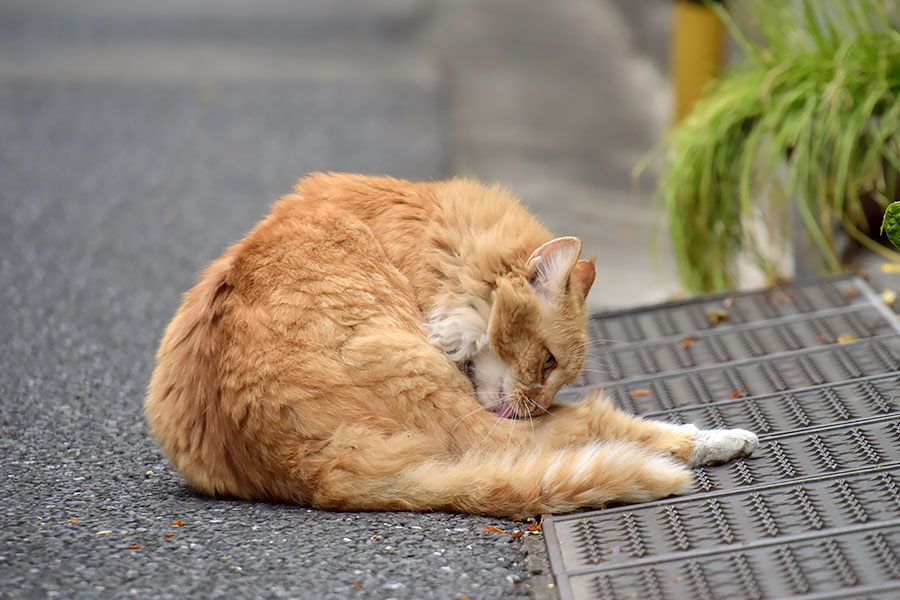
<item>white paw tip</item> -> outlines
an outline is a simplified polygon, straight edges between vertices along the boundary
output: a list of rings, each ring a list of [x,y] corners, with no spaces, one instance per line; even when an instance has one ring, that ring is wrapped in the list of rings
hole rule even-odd
[[[689,462],[693,466],[701,465],[709,463],[719,463],[749,455],[758,447],[759,441],[757,436],[750,431],[739,429],[728,429],[726,430],[699,430],[696,435],[695,447]]]

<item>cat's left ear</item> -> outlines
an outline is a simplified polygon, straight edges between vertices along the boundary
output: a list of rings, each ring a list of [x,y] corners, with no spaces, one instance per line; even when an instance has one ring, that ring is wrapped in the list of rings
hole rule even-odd
[[[582,241],[575,237],[561,237],[547,242],[534,251],[526,264],[529,274],[530,282],[537,292],[548,299],[554,299],[565,290],[571,276],[576,276],[585,296],[593,282],[594,274],[593,261],[578,261],[582,246]],[[585,266],[580,265],[585,262]]]
[[[581,295],[581,299],[585,300],[595,279],[596,274],[595,263],[595,256],[588,260],[578,260],[575,265],[570,276],[570,280],[577,285]]]

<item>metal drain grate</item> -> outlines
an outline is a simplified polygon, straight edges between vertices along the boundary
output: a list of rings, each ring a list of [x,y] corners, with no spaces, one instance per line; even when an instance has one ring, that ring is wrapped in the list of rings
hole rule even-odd
[[[759,434],[761,444],[752,457],[713,467],[697,468],[695,486],[688,494],[653,502],[545,518],[544,531],[561,598],[714,599],[813,598],[900,598],[900,322],[863,280],[847,277],[598,315],[590,321],[592,363],[581,380],[560,395],[574,399],[588,389],[604,387],[621,408],[657,419],[711,428],[741,427]]]
[[[798,318],[779,319],[740,326],[726,326],[705,332],[617,345],[608,348],[594,345],[587,361],[588,373],[602,371],[613,380],[705,365],[752,359],[772,354],[830,345],[840,340],[869,338],[894,332],[882,313],[872,306],[832,312],[805,314]]]

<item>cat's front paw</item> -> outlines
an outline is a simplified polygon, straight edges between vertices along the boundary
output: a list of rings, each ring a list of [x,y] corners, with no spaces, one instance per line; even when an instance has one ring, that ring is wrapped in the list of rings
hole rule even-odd
[[[688,461],[689,466],[698,466],[713,463],[720,463],[749,455],[755,450],[759,443],[758,438],[755,434],[749,431],[740,429],[725,429],[721,430],[697,430],[695,440],[695,447]]]

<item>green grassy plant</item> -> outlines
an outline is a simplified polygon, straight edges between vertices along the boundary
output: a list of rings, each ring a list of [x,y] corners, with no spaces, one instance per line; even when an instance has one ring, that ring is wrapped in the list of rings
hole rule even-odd
[[[661,147],[666,159],[658,190],[668,213],[673,246],[682,282],[692,292],[722,290],[735,285],[735,265],[738,255],[750,256],[768,275],[776,275],[757,230],[761,218],[770,239],[785,239],[790,234],[789,203],[793,202],[828,272],[841,268],[831,237],[838,225],[862,243],[881,252],[890,252],[867,237],[860,200],[864,195],[885,204],[895,199],[900,168],[900,19],[897,0],[744,0],[736,3],[749,17],[749,26],[738,26],[728,13],[716,8],[745,53],[743,62],[717,81],[688,117],[667,138]]]

